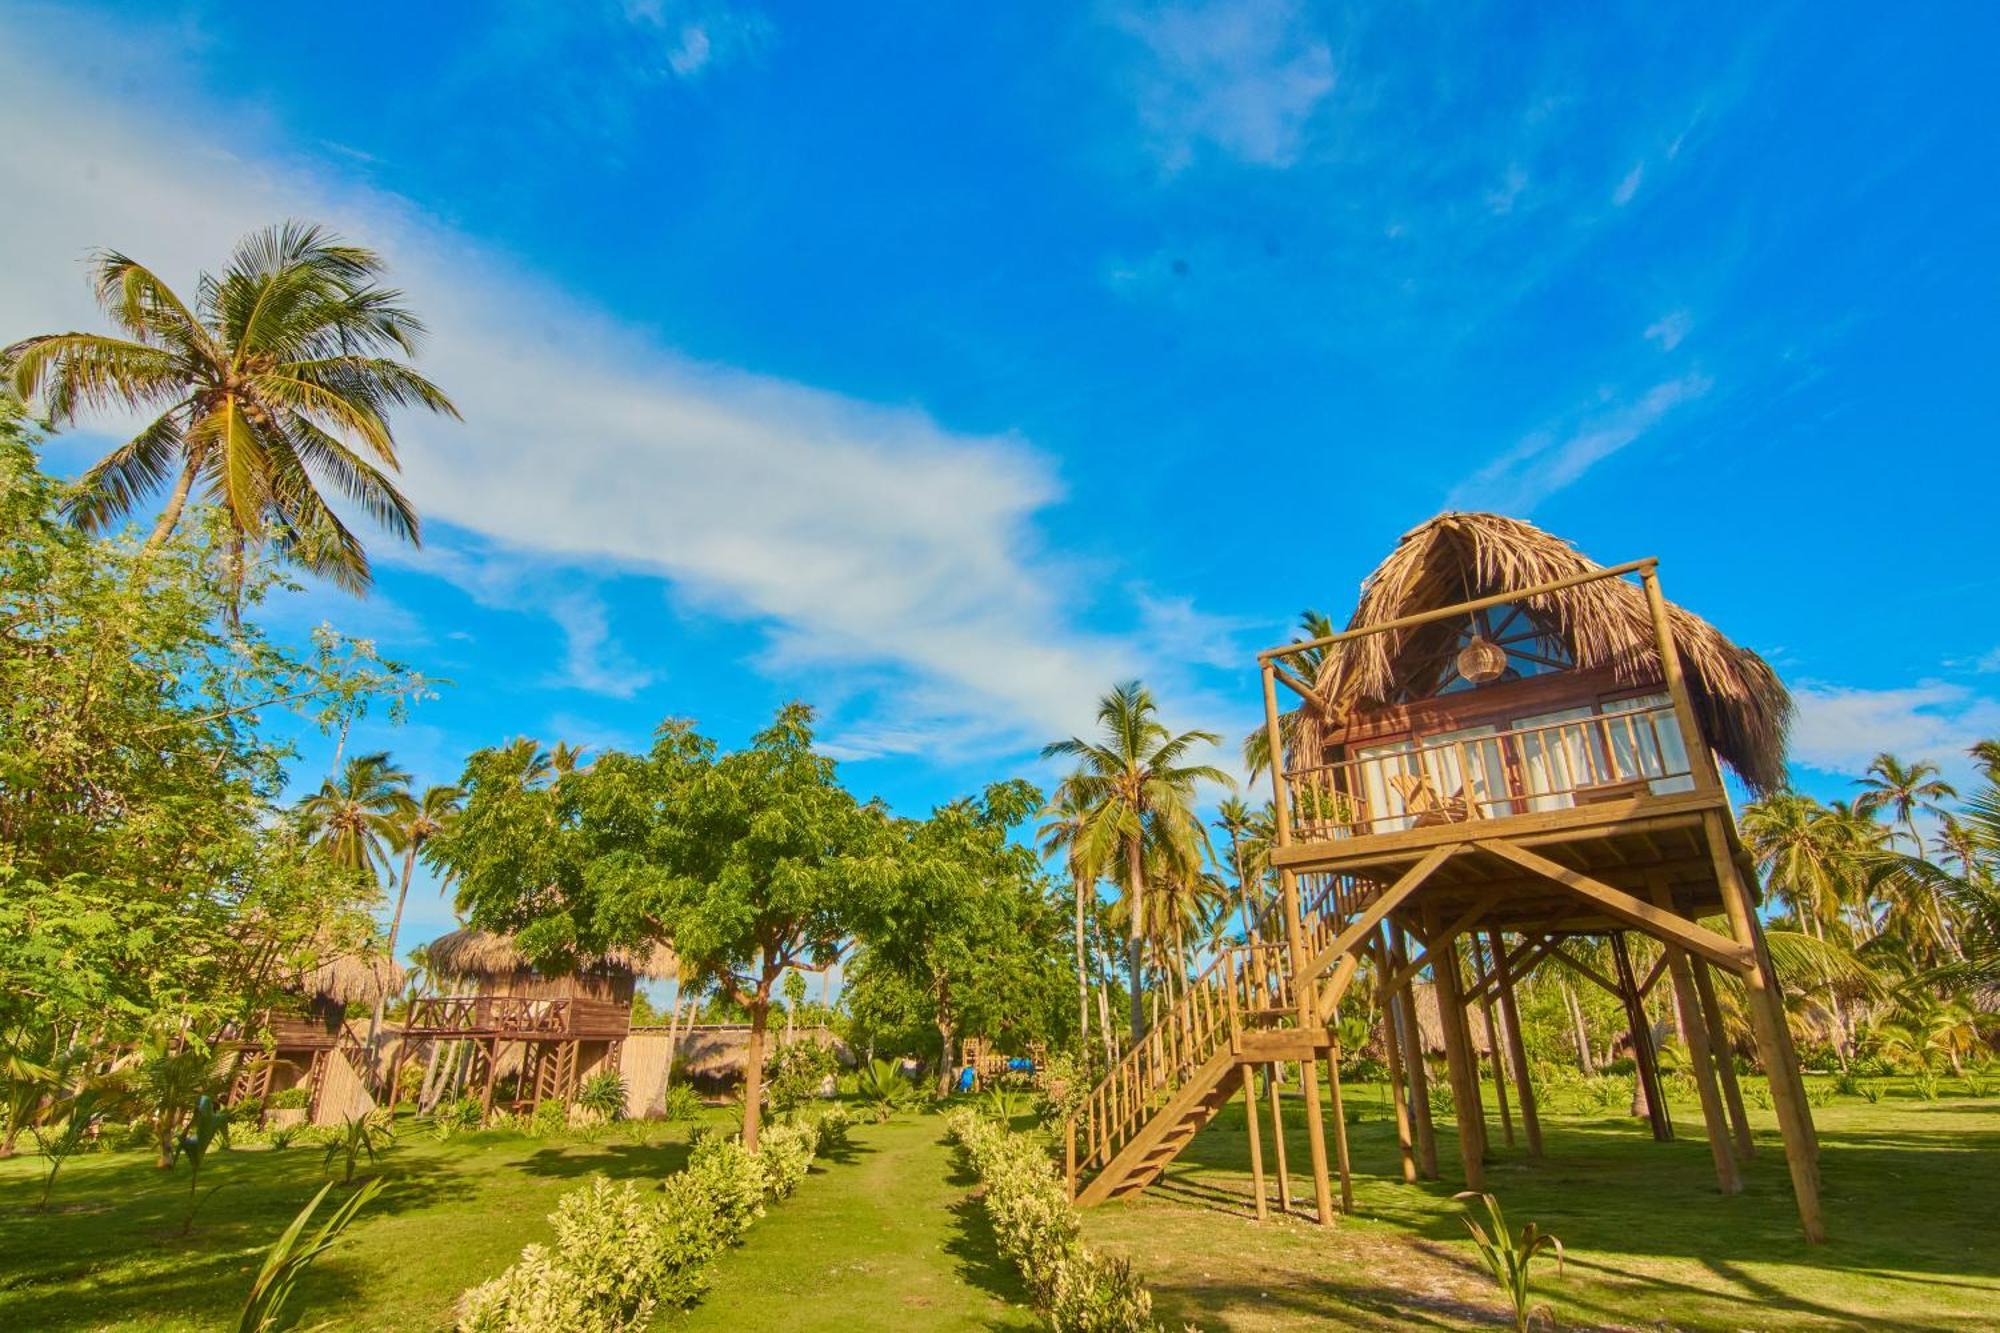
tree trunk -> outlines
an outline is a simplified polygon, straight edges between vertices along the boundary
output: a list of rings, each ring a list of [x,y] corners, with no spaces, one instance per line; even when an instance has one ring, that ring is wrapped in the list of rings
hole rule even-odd
[[[1582,1071],[1585,1075],[1595,1075],[1596,1067],[1582,1008],[1566,978],[1561,978],[1558,983],[1564,996],[1573,1026],[1573,1037]]]
[[[1129,910],[1128,969],[1130,989],[1130,1027],[1132,1040],[1136,1042],[1145,1030],[1145,1012],[1142,997],[1142,972],[1144,909],[1144,883],[1141,845],[1137,839],[1130,839],[1126,848],[1131,901]]]
[[[178,524],[200,465],[200,455],[196,453],[189,456],[155,527],[142,547],[142,553],[150,553],[169,538]]]
[[[769,1007],[769,983],[765,982],[755,993],[749,1006],[750,1032],[745,1058],[743,1143],[752,1152],[757,1151],[761,1124],[761,1103],[763,1092],[763,1065],[765,1054],[765,1038]]]
[[[407,850],[397,898],[387,939],[387,949],[390,961],[393,967],[400,924],[413,874],[414,862],[421,842],[413,837]],[[369,1057],[372,1065],[377,1056],[380,1034],[384,1019],[387,997],[386,992],[378,997],[373,1009],[367,1042]]]
[[[954,1090],[954,1076],[956,1069],[952,1056],[955,1039],[955,1025],[943,1016],[941,1009],[937,1027],[941,1040],[941,1051],[939,1085],[939,1096],[949,1096]]]
[[[1074,924],[1074,946],[1079,1008],[1079,1029],[1077,1039],[1080,1052],[1087,1049],[1090,1028],[1089,1007],[1089,988],[1087,972],[1085,936],[1086,914],[1085,910],[1086,876],[1079,872],[1073,876],[1075,901]]]
[[[676,992],[670,1013],[669,1032],[669,1046],[663,1079],[663,1090],[670,1087],[678,1052],[678,1044],[682,1037],[682,1017],[684,1006],[691,1004],[691,998],[682,994],[683,987],[680,972],[676,964]]]

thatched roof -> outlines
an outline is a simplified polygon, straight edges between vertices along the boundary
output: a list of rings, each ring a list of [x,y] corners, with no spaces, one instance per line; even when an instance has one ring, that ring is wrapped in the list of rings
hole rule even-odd
[[[1493,514],[1446,512],[1409,531],[1366,581],[1348,629],[1364,628],[1446,606],[1543,584],[1602,568],[1569,543],[1525,522]],[[1784,756],[1793,703],[1773,669],[1757,654],[1732,643],[1706,621],[1671,604],[1667,609],[1696,713],[1711,746],[1755,791],[1781,787],[1786,781]],[[1663,679],[1644,590],[1625,578],[1608,578],[1521,600],[1520,605],[1563,641],[1578,669],[1609,668],[1620,683],[1639,687]],[[1411,677],[1446,659],[1463,622],[1445,620],[1345,641],[1327,650],[1313,683],[1332,719],[1391,701]],[[1309,708],[1303,738],[1310,742],[1320,729]]]
[[[495,977],[536,971],[534,965],[519,951],[510,935],[467,927],[438,938],[427,947],[428,964],[437,974],[460,978]],[[627,971],[641,978],[659,980],[675,976],[676,960],[671,948],[658,944],[643,954],[628,950],[613,950],[600,959],[582,961],[578,971]]]
[[[385,955],[365,956],[347,953],[300,974],[297,988],[308,996],[328,999],[341,1006],[357,1002],[371,1004],[402,989],[404,971]]]

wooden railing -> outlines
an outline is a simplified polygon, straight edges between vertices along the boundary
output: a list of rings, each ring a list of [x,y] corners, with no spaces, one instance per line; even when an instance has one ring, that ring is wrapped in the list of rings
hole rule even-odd
[[[561,1034],[571,1031],[571,1001],[566,998],[541,999],[511,996],[461,996],[417,999],[411,1005],[406,1027],[407,1032],[441,1035],[487,1033],[538,1033]]]
[[[1496,818],[1568,807],[1628,788],[1640,794],[1658,782],[1692,778],[1670,703],[1660,703],[1404,749],[1330,763],[1289,768],[1284,773],[1294,841],[1309,842],[1361,837],[1431,824]]]

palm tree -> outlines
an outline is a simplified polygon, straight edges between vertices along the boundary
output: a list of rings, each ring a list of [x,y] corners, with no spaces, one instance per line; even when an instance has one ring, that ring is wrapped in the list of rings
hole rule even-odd
[[[1985,779],[1989,784],[2000,785],[2000,740],[1986,739],[1975,743],[1969,747],[1967,753],[1979,766]]]
[[[461,788],[449,785],[432,785],[419,798],[406,791],[398,793],[389,814],[385,832],[390,846],[404,855],[399,886],[385,951],[393,963],[403,913],[416,862],[425,845],[448,826],[461,810],[466,794]],[[387,999],[385,994],[376,1000],[368,1040],[371,1051],[376,1047]]]
[[[1899,822],[1918,856],[1924,853],[1924,843],[1917,830],[1914,816],[1919,812],[1938,815],[1938,802],[1957,798],[1956,789],[1942,779],[1938,765],[1922,760],[1906,765],[1887,752],[1877,755],[1857,784],[1868,788],[1857,798],[1856,807],[1866,814],[1888,809],[1892,822]]]
[[[1268,769],[1271,761],[1268,731],[1260,726],[1244,738],[1242,749],[1244,766],[1253,780]],[[1300,643],[1329,637],[1337,632],[1329,616],[1309,608],[1301,613],[1298,632],[1291,642]],[[1316,682],[1327,652],[1324,647],[1305,650],[1294,655],[1287,665],[1307,683]],[[1302,713],[1303,705],[1280,715],[1281,743],[1289,746]]]
[[[1088,972],[1086,960],[1086,897],[1095,898],[1094,887],[1101,875],[1102,865],[1092,863],[1087,852],[1090,808],[1072,784],[1065,782],[1057,786],[1052,800],[1040,811],[1044,821],[1038,831],[1043,856],[1062,854],[1071,880],[1074,899],[1074,946],[1079,1008],[1079,1043],[1087,1047],[1090,1032]],[[1107,1062],[1111,1053],[1107,1047]]]
[[[1252,807],[1239,796],[1232,794],[1218,804],[1216,826],[1228,836],[1231,867],[1235,872],[1245,935],[1255,928],[1265,905],[1263,899],[1275,823],[1274,810],[1268,801],[1261,807]]]
[[[84,473],[70,508],[86,529],[101,530],[172,480],[171,491],[144,548],[150,551],[171,536],[197,483],[226,513],[239,580],[242,548],[269,538],[301,565],[353,591],[366,591],[372,576],[362,545],[322,496],[328,486],[395,534],[416,543],[419,517],[389,477],[399,466],[388,414],[394,407],[419,407],[453,417],[458,413],[442,391],[392,354],[414,355],[423,329],[397,291],[376,285],[383,261],[317,227],[293,222],[259,231],[240,242],[221,275],[202,275],[192,307],[144,265],[114,250],[95,254],[92,275],[98,301],[123,336],[68,331],[31,337],[0,352],[21,398],[40,396],[49,421],[62,425],[93,409],[151,414],[151,423]]]
[[[1769,886],[1790,902],[1801,929],[1823,940],[1828,925],[1840,922],[1842,909],[1855,898],[1861,870],[1850,823],[1812,798],[1795,792],[1776,792],[1745,807],[1740,820],[1741,831]]]
[[[407,790],[411,775],[393,767],[386,751],[350,758],[337,781],[329,777],[318,791],[302,800],[297,811],[311,841],[339,864],[379,879],[387,867],[387,850],[397,836],[397,815],[410,798]]]
[[[1144,686],[1135,680],[1119,685],[1101,699],[1097,711],[1101,737],[1091,742],[1076,736],[1045,746],[1042,757],[1071,757],[1080,765],[1067,780],[1088,810],[1084,839],[1091,864],[1123,866],[1128,904],[1128,971],[1131,988],[1131,1030],[1135,1039],[1143,1032],[1142,955],[1145,932],[1145,853],[1149,846],[1163,850],[1184,866],[1198,866],[1207,843],[1206,833],[1194,811],[1195,783],[1205,780],[1233,788],[1233,780],[1219,768],[1185,762],[1196,745],[1217,743],[1220,738],[1212,732],[1193,730],[1174,736],[1159,719],[1156,701]]]

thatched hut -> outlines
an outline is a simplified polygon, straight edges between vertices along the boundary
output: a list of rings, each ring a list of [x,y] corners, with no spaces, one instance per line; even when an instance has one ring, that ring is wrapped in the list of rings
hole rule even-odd
[[[371,1109],[372,1066],[363,1041],[346,1020],[351,1005],[371,1005],[401,989],[404,973],[386,955],[344,951],[300,970],[284,988],[288,998],[265,1014],[260,1031],[237,1044],[242,1056],[230,1092],[232,1101],[254,1099],[263,1103],[292,1089],[305,1089],[304,1117],[316,1123],[330,1123],[344,1116]]]
[[[439,1067],[452,1088],[477,1094],[490,1110],[497,1096],[510,1108],[531,1111],[545,1100],[572,1100],[583,1080],[602,1070],[618,1070],[639,980],[675,976],[676,962],[671,950],[660,945],[642,954],[621,950],[583,961],[566,971],[543,971],[530,962],[508,935],[467,927],[432,941],[427,950],[429,965],[447,993],[413,1000],[405,1025],[403,1059],[422,1041],[432,1050],[424,1095],[427,1102],[440,1094]]]

